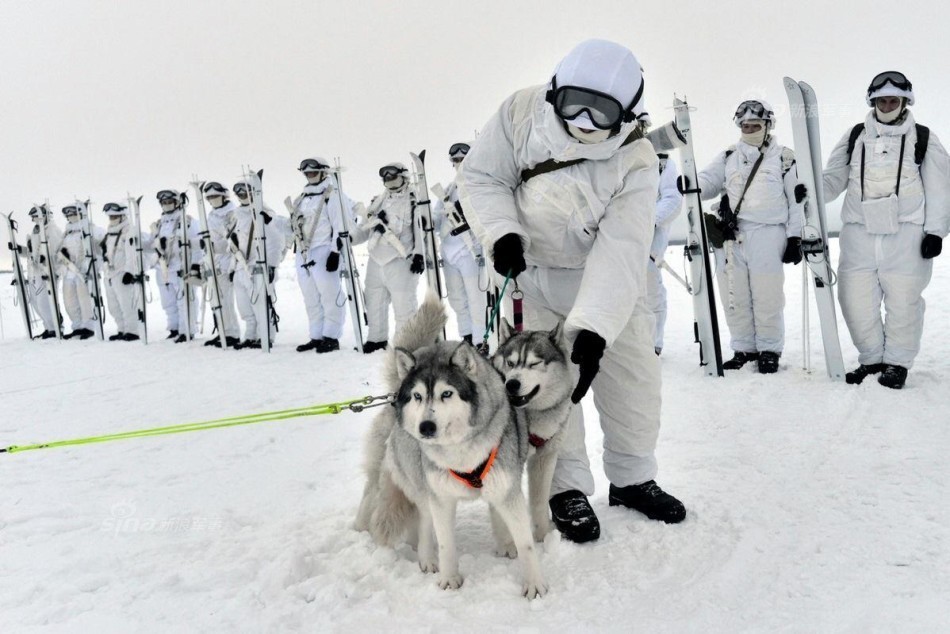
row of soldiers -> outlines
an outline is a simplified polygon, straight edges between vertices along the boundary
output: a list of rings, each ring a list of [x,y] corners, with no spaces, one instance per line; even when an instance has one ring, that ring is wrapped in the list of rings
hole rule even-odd
[[[273,341],[278,321],[273,286],[277,266],[293,247],[298,281],[309,321],[309,339],[296,350],[323,353],[338,350],[344,327],[348,292],[342,281],[359,277],[348,251],[349,244],[367,243],[369,258],[361,294],[365,300],[366,335],[357,335],[365,353],[387,348],[391,304],[398,329],[415,311],[418,281],[428,265],[425,247],[428,229],[439,233],[442,269],[447,297],[458,318],[459,336],[470,341],[485,332],[490,286],[482,250],[465,221],[454,183],[440,192],[432,207],[431,228],[419,213],[420,194],[404,163],[388,163],[378,170],[385,190],[366,207],[349,199],[341,190],[337,170],[321,157],[303,159],[298,168],[307,182],[299,197],[284,200],[289,216],[280,215],[262,204],[262,223],[255,223],[254,193],[247,178],[229,188],[215,181],[195,185],[198,193],[210,207],[203,223],[187,215],[188,194],[167,188],[156,193],[162,216],[146,231],[137,226],[135,201],[105,203],[103,211],[109,220],[105,229],[89,224],[87,203],[78,202],[62,208],[67,226],[60,230],[46,205],[35,205],[29,212],[34,225],[24,244],[8,243],[13,252],[28,259],[23,295],[44,324],[39,338],[55,338],[61,323],[59,297],[73,328],[64,338],[92,338],[103,317],[97,307],[94,280],[100,270],[110,313],[118,329],[108,340],[134,341],[140,339],[146,299],[145,270],[153,268],[170,340],[180,343],[193,339],[200,321],[196,294],[217,296],[211,301],[218,333],[204,345],[260,349],[264,336]],[[457,169],[471,146],[458,142],[450,147],[449,160]],[[92,250],[84,245],[84,235],[91,235]],[[145,254],[144,265],[136,260],[139,248]],[[54,260],[47,266],[46,253]]]

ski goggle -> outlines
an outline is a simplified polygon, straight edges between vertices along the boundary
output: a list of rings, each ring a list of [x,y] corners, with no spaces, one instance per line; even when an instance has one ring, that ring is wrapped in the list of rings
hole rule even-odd
[[[232,189],[234,193],[238,196],[243,197],[247,197],[248,192],[248,188],[247,184],[243,183],[236,183]]]
[[[608,130],[617,127],[622,123],[633,119],[632,109],[639,101],[645,85],[641,79],[640,86],[629,107],[623,105],[611,95],[587,88],[572,86],[558,86],[552,78],[552,88],[548,95],[548,100],[553,106],[556,114],[565,121],[573,121],[583,114],[587,115],[593,125],[602,130]]]
[[[302,160],[297,171],[306,172],[316,172],[329,170],[330,166],[323,164],[315,159],[310,158]]]
[[[78,207],[70,205],[72,206],[67,206],[62,209],[62,213],[66,216],[74,215],[78,215]]]
[[[126,207],[117,203],[106,203],[103,207],[103,211],[107,213],[120,213],[126,210]]]
[[[179,197],[178,193],[171,190],[162,190],[157,193],[156,197],[159,202],[163,202],[171,200],[177,202]]]
[[[761,102],[753,100],[748,100],[739,104],[734,115],[734,120],[738,121],[746,115],[751,115],[746,118],[754,118],[766,120],[773,114],[771,110],[767,109]]]
[[[910,91],[912,88],[912,83],[908,80],[904,74],[897,71],[886,71],[875,76],[872,80],[868,88],[868,94],[883,88],[888,82],[900,90]]]
[[[392,180],[406,171],[405,169],[393,166],[385,166],[379,169],[379,173],[380,177],[385,181]]]
[[[203,188],[203,192],[207,197],[218,196],[224,196],[227,191],[219,182],[212,181],[206,184]]]
[[[455,143],[450,147],[449,152],[449,157],[452,159],[461,159],[466,156],[470,149],[470,145],[466,143]]]

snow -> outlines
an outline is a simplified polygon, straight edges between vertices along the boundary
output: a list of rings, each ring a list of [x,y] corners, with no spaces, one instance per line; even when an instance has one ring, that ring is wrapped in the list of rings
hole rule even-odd
[[[464,586],[445,592],[418,569],[411,548],[384,549],[351,528],[361,491],[361,437],[374,413],[347,413],[154,438],[0,455],[0,631],[140,632],[195,631],[617,631],[708,632],[767,631],[938,631],[946,628],[950,592],[949,399],[947,380],[950,267],[945,256],[936,260],[921,354],[903,392],[885,390],[872,379],[857,387],[830,382],[825,376],[816,316],[812,310],[812,373],[802,371],[801,267],[786,267],[787,343],[779,375],[765,377],[747,369],[718,380],[702,376],[692,332],[690,297],[669,277],[670,315],[663,358],[664,408],[659,448],[660,484],[687,503],[687,521],[671,527],[607,504],[596,415],[588,401],[588,444],[598,488],[592,502],[600,517],[603,536],[593,544],[575,545],[550,534],[538,551],[551,593],[531,603],[520,596],[520,565],[495,556],[486,510],[480,503],[460,507],[457,529]],[[225,351],[162,341],[164,322],[157,299],[149,306],[153,344],[24,340],[7,275],[0,276],[0,298],[5,337],[0,346],[0,447],[324,403],[380,393],[380,356],[353,352],[349,329],[341,352],[328,355],[298,354],[292,348],[307,339],[302,303],[288,261],[278,279],[281,330],[274,354]],[[857,364],[843,321],[839,326],[847,368]],[[671,248],[669,262],[680,271],[680,253]]]

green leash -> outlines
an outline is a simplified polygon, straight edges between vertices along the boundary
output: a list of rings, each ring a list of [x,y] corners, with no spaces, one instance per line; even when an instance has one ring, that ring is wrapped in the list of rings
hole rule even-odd
[[[488,325],[483,336],[482,341],[476,348],[486,356],[488,351],[488,341],[491,334],[494,329],[495,320],[501,307],[502,301],[508,284],[512,277],[512,270],[510,269],[505,278],[503,285],[499,293],[499,295],[490,315]]]
[[[393,401],[394,395],[388,394],[380,396],[371,396],[340,402],[240,416],[223,418],[206,421],[150,428],[110,434],[27,445],[14,445],[0,449],[0,453],[17,453],[32,450],[107,442],[117,440],[167,435],[211,429],[285,420],[295,418],[339,413],[348,410],[358,413],[368,408],[387,404]]]

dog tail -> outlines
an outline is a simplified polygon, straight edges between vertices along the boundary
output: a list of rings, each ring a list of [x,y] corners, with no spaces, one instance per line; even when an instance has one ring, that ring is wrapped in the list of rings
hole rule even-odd
[[[394,345],[389,348],[385,362],[384,376],[387,387],[391,390],[397,389],[400,383],[396,367],[394,348],[398,347],[413,352],[425,346],[431,345],[437,342],[444,329],[448,317],[444,306],[436,293],[429,291],[426,295],[425,299],[416,312],[396,334],[393,340]]]

